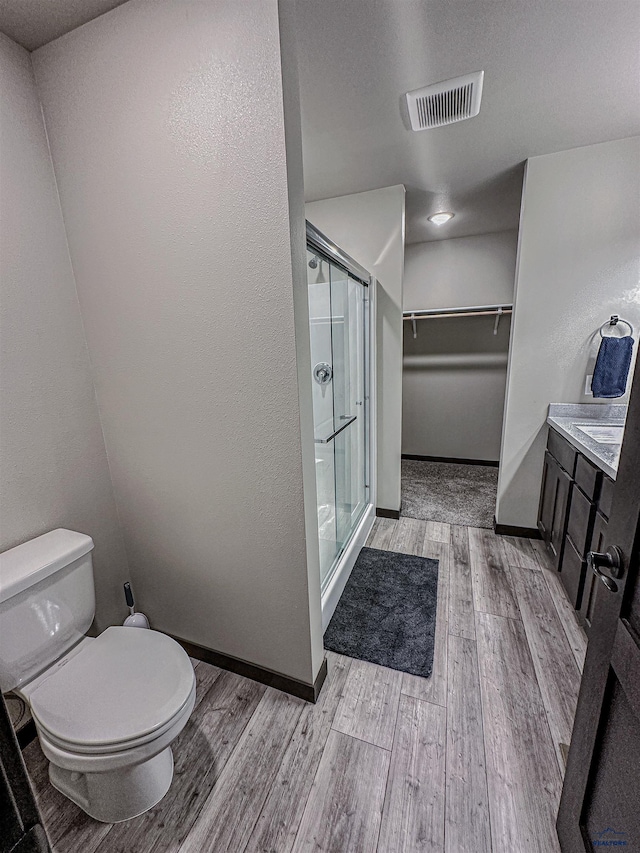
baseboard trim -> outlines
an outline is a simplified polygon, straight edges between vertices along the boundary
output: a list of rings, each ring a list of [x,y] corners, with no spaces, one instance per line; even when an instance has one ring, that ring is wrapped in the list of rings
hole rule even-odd
[[[498,524],[494,516],[494,532],[499,535],[511,536],[523,538],[537,539],[539,540],[542,538],[537,528],[524,527]]]
[[[375,512],[377,517],[387,518],[392,519],[398,520],[400,517],[400,510],[394,510],[378,507],[377,506]]]
[[[426,461],[448,463],[474,465],[494,467],[499,467],[499,461],[491,460],[483,460],[452,457],[444,457],[423,455],[411,454],[402,454],[401,457],[403,459],[419,461]]]
[[[327,674],[327,661],[325,657],[319,672],[313,684],[309,684],[223,653],[208,649],[175,636],[171,635],[185,650],[192,657],[264,684],[312,703],[316,703]]]

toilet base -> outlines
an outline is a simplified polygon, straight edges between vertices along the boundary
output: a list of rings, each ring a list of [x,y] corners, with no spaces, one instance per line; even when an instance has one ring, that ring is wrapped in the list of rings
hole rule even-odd
[[[138,764],[114,770],[91,773],[83,773],[62,768],[50,761],[49,776],[52,785],[94,819],[106,823],[116,823],[136,817],[156,805],[168,791],[173,777],[173,755],[170,747],[166,747],[160,753]]]

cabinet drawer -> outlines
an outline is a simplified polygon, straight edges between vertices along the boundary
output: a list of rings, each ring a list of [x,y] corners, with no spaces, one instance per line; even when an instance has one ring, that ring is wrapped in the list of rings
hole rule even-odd
[[[561,436],[550,427],[547,448],[550,453],[569,474],[572,478],[574,475],[577,452],[573,446]]]
[[[603,478],[598,506],[599,511],[608,519],[610,515],[612,504],[615,485],[614,481],[604,475]]]
[[[574,483],[572,487],[570,506],[567,528],[567,532],[581,557],[586,554],[591,537],[593,521],[595,513],[595,506]]]
[[[576,610],[580,610],[582,593],[586,571],[586,561],[578,554],[570,537],[567,534],[565,541],[560,577],[563,584],[567,592],[569,599]]]
[[[577,456],[575,472],[575,481],[582,491],[590,500],[594,500],[604,474],[598,469],[580,453]]]

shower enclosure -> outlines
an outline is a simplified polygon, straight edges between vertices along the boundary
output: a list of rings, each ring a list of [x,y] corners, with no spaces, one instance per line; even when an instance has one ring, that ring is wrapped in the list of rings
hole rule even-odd
[[[374,446],[371,416],[373,382],[371,353],[373,304],[370,274],[307,222],[307,255],[316,475],[323,628],[328,624],[360,549],[366,540],[374,519],[374,490],[372,456]]]

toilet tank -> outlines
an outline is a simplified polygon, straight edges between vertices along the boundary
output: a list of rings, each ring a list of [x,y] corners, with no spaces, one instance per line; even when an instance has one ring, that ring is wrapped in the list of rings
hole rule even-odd
[[[64,529],[57,529],[0,554],[0,689],[3,693],[28,683],[80,641],[91,626],[95,612],[95,595],[91,554],[94,544],[90,536]]]

